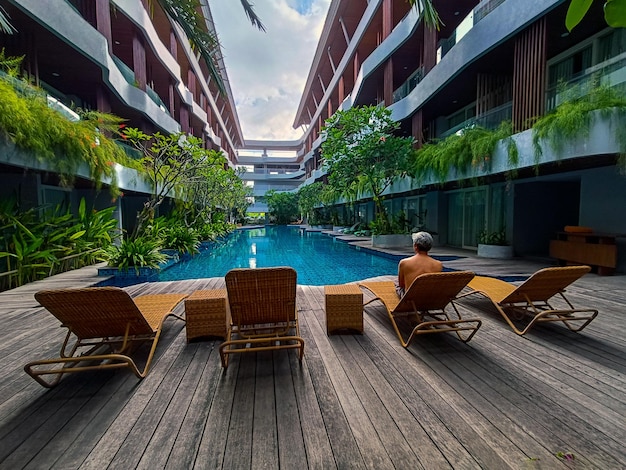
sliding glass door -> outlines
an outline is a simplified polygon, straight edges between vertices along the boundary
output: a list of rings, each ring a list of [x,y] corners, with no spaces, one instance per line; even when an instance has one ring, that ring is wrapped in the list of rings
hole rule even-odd
[[[448,193],[448,245],[464,248],[476,248],[478,235],[485,228],[487,212],[487,188],[480,188]]]

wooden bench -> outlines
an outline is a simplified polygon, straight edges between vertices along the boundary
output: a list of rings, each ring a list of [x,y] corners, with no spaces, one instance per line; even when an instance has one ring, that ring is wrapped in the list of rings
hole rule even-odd
[[[600,275],[612,275],[617,265],[617,251],[616,238],[623,235],[592,232],[571,232],[557,232],[557,239],[550,242],[550,256],[557,259],[563,263],[579,263],[591,266]]]

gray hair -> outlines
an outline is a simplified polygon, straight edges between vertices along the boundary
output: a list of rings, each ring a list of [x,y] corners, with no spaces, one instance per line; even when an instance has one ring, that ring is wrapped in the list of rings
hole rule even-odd
[[[433,239],[431,235],[427,232],[420,231],[422,232],[412,233],[413,245],[421,251],[425,251],[428,252],[432,247],[433,243]]]

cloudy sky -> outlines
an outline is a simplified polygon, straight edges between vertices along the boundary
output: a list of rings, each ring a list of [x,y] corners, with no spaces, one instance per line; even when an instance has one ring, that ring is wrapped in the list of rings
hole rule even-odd
[[[227,72],[245,139],[276,140],[292,140],[302,136],[302,130],[292,128],[296,112],[328,9],[331,0],[257,0],[252,3],[267,32],[263,32],[252,26],[238,0],[208,0],[224,56]]]

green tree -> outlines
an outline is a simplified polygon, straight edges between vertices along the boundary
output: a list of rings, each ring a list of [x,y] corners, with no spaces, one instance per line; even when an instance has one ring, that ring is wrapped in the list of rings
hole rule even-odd
[[[212,166],[223,168],[224,158],[221,154],[203,148],[201,139],[181,132],[165,135],[158,132],[151,136],[135,128],[124,128],[121,135],[131,144],[141,152],[142,156],[141,161],[144,172],[151,185],[151,193],[148,200],[138,215],[133,237],[141,236],[149,222],[154,219],[157,210],[167,196],[182,197],[202,180]]]
[[[271,217],[275,219],[276,223],[282,225],[290,223],[297,218],[298,212],[298,198],[297,193],[283,192],[279,192],[275,190],[270,190],[265,195]]]
[[[252,189],[245,186],[239,175],[239,173],[231,168],[224,169],[223,165],[213,164],[215,165],[207,165],[199,170],[198,177],[184,187],[187,196],[183,198],[187,207],[185,214],[186,223],[190,226],[196,225],[196,221],[210,221],[216,210],[223,210],[231,217],[245,212],[249,204],[248,199]]]
[[[320,182],[316,182],[311,184],[300,187],[297,192],[298,196],[298,205],[302,219],[306,219],[310,224],[313,217],[313,212],[316,206],[322,205],[323,187],[324,185]]]
[[[353,107],[346,111],[339,111],[328,119],[323,130],[326,134],[326,138],[321,147],[323,164],[329,175],[329,184],[348,197],[359,196],[365,193],[370,193],[375,203],[377,224],[382,233],[389,233],[391,226],[390,220],[383,203],[383,194],[396,178],[407,174],[411,157],[413,153],[413,137],[401,137],[394,135],[400,125],[391,118],[391,111],[387,108],[375,106]]]

